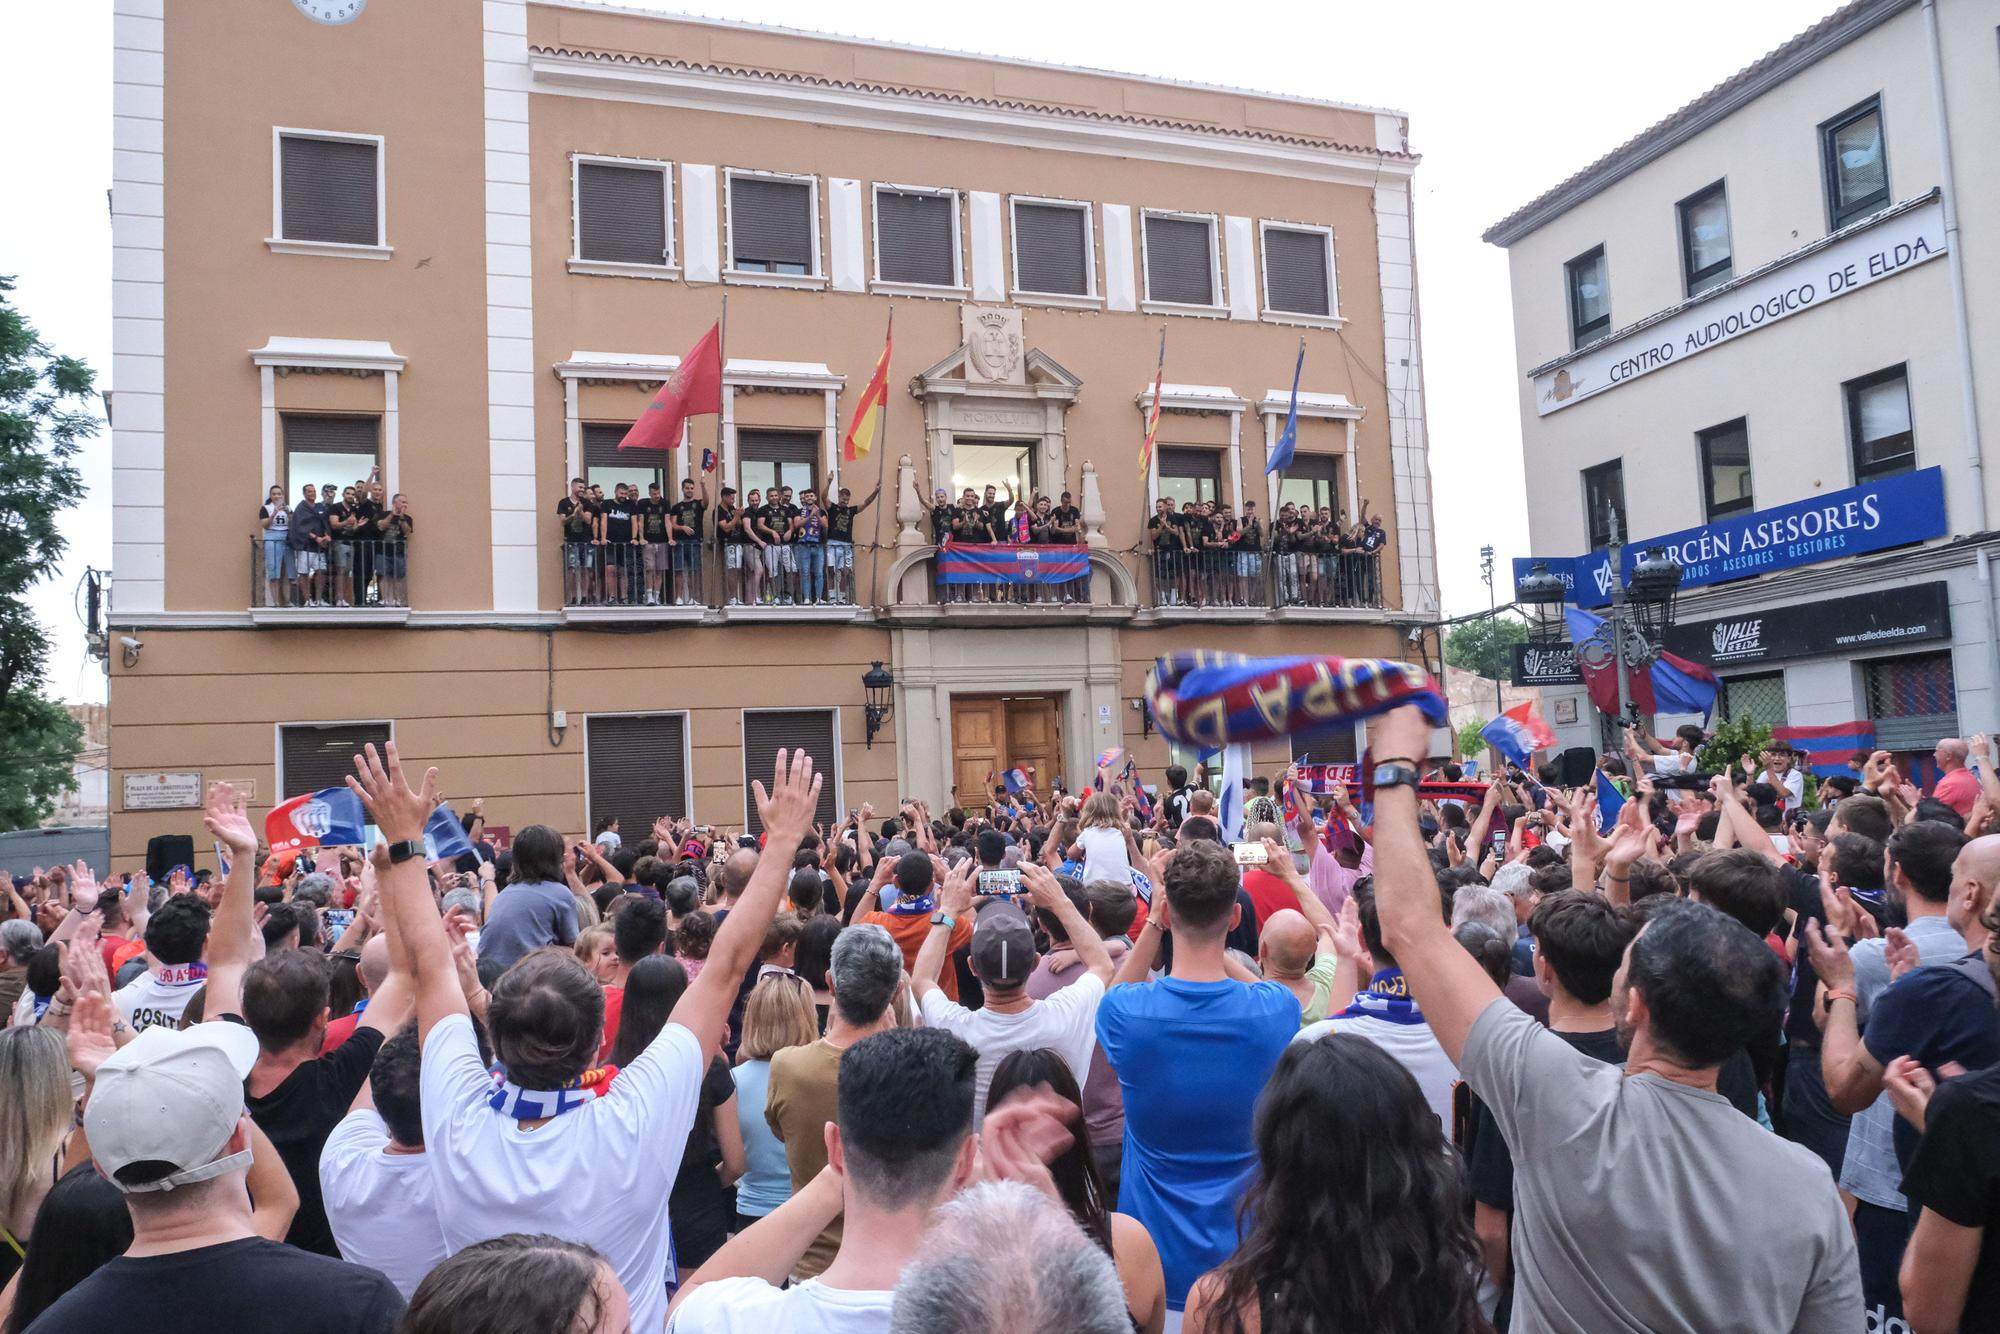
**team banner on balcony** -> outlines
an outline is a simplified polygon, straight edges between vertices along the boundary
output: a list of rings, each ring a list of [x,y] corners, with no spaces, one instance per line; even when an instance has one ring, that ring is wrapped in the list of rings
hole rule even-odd
[[[1947,246],[1942,203],[1935,193],[1899,206],[1679,306],[1649,318],[1621,336],[1609,338],[1532,377],[1538,414],[1544,416],[1891,276],[1946,253]]]
[[[1003,585],[1060,584],[1086,578],[1089,571],[1087,546],[1018,545],[1014,544],[984,545],[953,544],[937,553],[939,580],[946,584],[999,584]]]
[[[1627,585],[1632,566],[1644,550],[1661,546],[1683,569],[1681,588],[1696,587],[1903,546],[1945,535],[1948,531],[1941,467],[1934,467],[1874,480],[1771,509],[1752,511],[1662,536],[1633,540],[1622,549]],[[1611,576],[1608,552],[1601,548],[1579,558],[1546,560],[1549,570],[1563,581],[1575,606],[1598,607],[1610,602]],[[1515,586],[1534,567],[1534,559],[1514,560]]]

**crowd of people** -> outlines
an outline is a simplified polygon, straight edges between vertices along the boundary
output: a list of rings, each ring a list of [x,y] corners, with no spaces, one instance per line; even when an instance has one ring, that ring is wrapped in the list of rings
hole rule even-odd
[[[1267,532],[1254,500],[1244,500],[1240,516],[1219,502],[1187,500],[1177,512],[1169,498],[1161,497],[1147,525],[1155,590],[1162,606],[1238,606],[1380,607],[1383,591],[1379,561],[1388,539],[1380,518],[1362,501],[1359,519],[1349,527],[1330,506],[1283,504]]]
[[[1371,801],[1285,773],[1225,831],[1222,795],[1173,768],[1153,794],[1123,788],[935,813],[921,800],[815,827],[820,781],[806,756],[778,752],[753,836],[662,817],[643,839],[603,826],[589,842],[538,824],[451,861],[425,860],[437,783],[368,748],[351,779],[382,842],[268,857],[228,785],[210,789],[204,819],[227,869],[96,880],[83,865],[8,878],[0,939],[0,1331],[100,1331],[155,1313],[239,1331],[862,1331],[1305,1332],[1980,1330],[2000,1325],[2000,1020],[1997,1015],[2000,765],[1986,736],[1939,743],[1958,779],[1921,794],[1878,752],[1852,777],[1811,782],[1775,747],[1731,772],[1699,773],[1700,730],[1634,739],[1603,784],[1564,791],[1549,770],[1505,774],[1475,798],[1429,755],[1430,725],[1410,706],[1373,720]]]
[[[387,496],[377,468],[366,478],[343,487],[334,483],[301,485],[299,502],[288,506],[282,486],[272,485],[258,515],[259,536],[252,545],[261,580],[253,573],[253,586],[261,591],[261,606],[273,608],[407,607],[408,552],[415,526],[406,495]]]

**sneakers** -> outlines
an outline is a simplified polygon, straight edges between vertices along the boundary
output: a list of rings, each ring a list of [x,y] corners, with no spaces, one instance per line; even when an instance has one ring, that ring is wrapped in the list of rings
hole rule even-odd
[[[343,598],[337,600],[334,605],[339,608],[350,608],[352,604],[347,599]]]
[[[650,606],[656,606],[660,605],[658,596],[652,590],[647,590],[644,596],[643,605]]]

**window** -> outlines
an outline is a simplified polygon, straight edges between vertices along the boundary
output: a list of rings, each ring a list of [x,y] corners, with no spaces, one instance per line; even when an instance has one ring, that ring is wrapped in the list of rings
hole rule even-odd
[[[357,136],[281,131],[277,132],[279,188],[273,239],[285,241],[372,247],[382,247],[382,140],[376,136]]]
[[[1294,732],[1291,736],[1291,757],[1294,762],[1324,764],[1342,763],[1353,764],[1359,760],[1353,724],[1334,724],[1323,731]]]
[[[817,275],[818,232],[816,183],[813,179],[731,173],[728,178],[728,202],[730,241],[730,268],[735,272],[795,275]]]
[[[1737,420],[1699,432],[1697,438],[1703,481],[1706,516],[1710,521],[1753,508],[1749,452],[1746,418]]]
[[[815,773],[824,777],[814,820],[833,828],[840,805],[839,788],[837,715],[835,710],[745,710],[743,714],[743,736],[745,831],[754,835],[763,829],[750,783],[759,780],[768,788],[773,778],[775,754],[781,748],[793,751],[804,749],[813,761]]]
[[[960,287],[959,206],[955,191],[925,191],[877,186],[875,193],[876,280],[882,282],[944,287]]]
[[[1686,293],[1692,296],[1729,280],[1734,273],[1725,184],[1719,182],[1677,204],[1682,253],[1682,262]]]
[[[1604,248],[1600,246],[1568,262],[1566,276],[1573,347],[1581,347],[1608,333],[1610,328],[1607,267]]]
[[[1094,256],[1092,252],[1090,207],[1086,204],[1053,201],[1016,199],[1012,201],[1014,280],[1016,292],[1089,298],[1094,295]]]
[[[815,464],[822,438],[819,433],[807,432],[740,429],[737,433],[741,488],[745,494],[752,489],[768,491],[775,486],[792,486],[795,494],[816,484]]]
[[[671,210],[670,168],[664,163],[617,162],[579,157],[575,161],[575,259],[580,261],[667,267],[673,263],[669,221]]]
[[[1295,454],[1293,462],[1283,470],[1277,500],[1280,511],[1288,503],[1315,510],[1324,507],[1339,513],[1341,506],[1338,482],[1339,457],[1321,454]]]
[[[1747,718],[1768,726],[1781,726],[1787,722],[1787,698],[1784,673],[1751,675],[1723,679],[1719,702],[1719,717],[1726,722]]]
[[[1878,96],[1820,125],[1822,159],[1830,228],[1835,230],[1886,205],[1890,199],[1883,117]]]
[[[618,484],[635,485],[643,496],[650,483],[659,482],[665,489],[667,481],[664,460],[649,467],[647,460],[664,458],[657,451],[620,451],[618,445],[632,427],[630,422],[582,422],[581,427],[585,481],[602,487],[607,497],[613,495]]]
[[[379,417],[372,415],[327,415],[288,413],[280,415],[286,468],[283,483],[289,503],[296,504],[303,485],[344,487],[369,479],[378,462]]]
[[[1876,724],[1876,746],[1891,751],[1930,751],[1940,737],[1959,735],[1951,653],[1943,651],[1876,660],[1864,664],[1866,695],[1870,717]]]
[[[1219,304],[1214,218],[1204,215],[1169,214],[1146,212],[1143,219],[1143,235],[1146,300],[1169,305],[1213,307]]]
[[[1266,224],[1263,231],[1266,308],[1268,312],[1332,318],[1335,312],[1332,284],[1333,239],[1330,229],[1287,227]]]
[[[1588,545],[1593,551],[1609,544],[1612,522],[1612,514],[1616,514],[1624,536],[1629,539],[1630,534],[1626,519],[1622,479],[1622,460],[1616,460],[1582,470],[1586,511]]]
[[[1158,455],[1158,496],[1172,501],[1177,512],[1185,502],[1214,502],[1221,498],[1221,451],[1201,448],[1162,446]]]
[[[1029,441],[979,441],[960,439],[954,441],[952,453],[952,496],[954,503],[966,487],[972,488],[983,498],[985,486],[992,485],[1003,495],[1009,488],[1017,499],[1031,497],[1036,489],[1035,457],[1036,443]]]
[[[393,738],[393,725],[388,722],[344,722],[279,724],[279,747],[278,802],[331,787],[344,787],[346,778],[355,775],[353,759],[370,742],[380,750]]]
[[[586,825],[593,830],[601,818],[617,818],[626,836],[634,845],[648,834],[659,817],[689,818],[687,716],[684,712],[642,715],[598,715],[585,718],[586,784]]]
[[[1907,381],[1907,365],[1895,366],[1843,384],[1856,481],[1913,470],[1916,459]]]

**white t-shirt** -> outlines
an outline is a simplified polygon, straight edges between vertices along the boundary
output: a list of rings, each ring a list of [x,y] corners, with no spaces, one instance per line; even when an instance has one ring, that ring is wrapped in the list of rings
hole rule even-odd
[[[610,1262],[630,1298],[633,1330],[658,1331],[666,1314],[669,1253],[668,1199],[693,1122],[705,1068],[699,1041],[687,1028],[669,1022],[634,1062],[621,1069],[609,1093],[531,1130],[487,1105],[493,1082],[479,1058],[469,1017],[454,1014],[432,1027],[422,1055],[422,1118],[436,1191],[438,1217],[449,1251],[511,1232],[544,1232],[596,1247]]]
[[[1666,754],[1651,756],[1652,767],[1657,775],[1671,775],[1692,772],[1694,767],[1694,756],[1689,753],[1676,751]]]
[[[993,1073],[1003,1058],[1014,1051],[1052,1048],[1060,1055],[1082,1089],[1087,1079],[1096,1042],[1094,1015],[1105,993],[1105,983],[1094,974],[1086,973],[1071,984],[1015,1013],[997,1013],[989,1009],[969,1010],[949,1000],[939,988],[926,989],[920,1006],[924,1024],[951,1032],[976,1049],[975,1129],[982,1120]]]
[[[137,1033],[156,1025],[177,1028],[190,1000],[205,984],[205,976],[188,977],[189,966],[183,965],[157,970],[151,970],[114,992],[112,998],[121,1018]]]
[[[1129,883],[1131,872],[1125,835],[1121,829],[1109,826],[1094,826],[1082,829],[1077,838],[1084,851],[1083,879],[1086,883],[1102,879],[1121,884]]]
[[[667,1326],[668,1334],[883,1334],[889,1327],[894,1291],[864,1291],[830,1288],[815,1278],[781,1290],[756,1277],[733,1277],[706,1283],[687,1297]],[[642,1328],[636,1314],[631,1327],[636,1331]]]
[[[1362,1037],[1376,1044],[1406,1069],[1417,1082],[1428,1105],[1438,1116],[1448,1136],[1451,1130],[1453,1110],[1452,1091],[1460,1073],[1440,1046],[1427,1023],[1403,1024],[1370,1015],[1331,1018],[1303,1027],[1295,1041],[1313,1041],[1335,1032]]]
[[[599,833],[593,841],[596,845],[616,851],[622,844],[622,837],[615,831],[608,829]]]
[[[374,1110],[358,1109],[347,1114],[331,1132],[321,1152],[319,1174],[327,1218],[343,1259],[381,1271],[407,1300],[425,1275],[448,1255],[438,1217],[428,1153],[385,1153],[390,1137],[384,1120]]]

